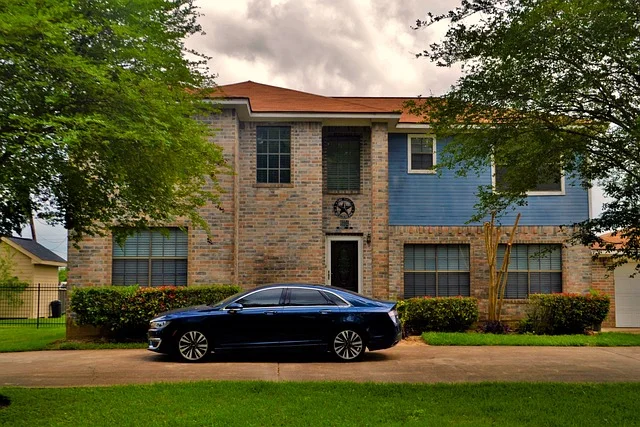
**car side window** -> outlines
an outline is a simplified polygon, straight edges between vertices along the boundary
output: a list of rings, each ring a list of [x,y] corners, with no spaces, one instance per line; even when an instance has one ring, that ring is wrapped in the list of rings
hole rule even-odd
[[[255,292],[244,297],[235,302],[242,304],[244,308],[259,307],[271,307],[280,305],[281,296],[282,294],[283,288],[279,288],[275,289],[268,289]]]
[[[291,289],[289,299],[288,306],[302,306],[335,305],[326,299],[321,292],[313,289]]]
[[[330,292],[325,292],[324,295],[334,304],[338,306],[343,307],[348,306],[349,304],[339,297],[334,294]]]

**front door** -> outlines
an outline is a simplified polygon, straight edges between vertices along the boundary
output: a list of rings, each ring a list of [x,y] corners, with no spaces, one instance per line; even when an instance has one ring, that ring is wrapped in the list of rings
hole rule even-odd
[[[360,262],[359,245],[359,240],[330,240],[330,285],[333,286],[357,292],[359,291],[359,266]]]

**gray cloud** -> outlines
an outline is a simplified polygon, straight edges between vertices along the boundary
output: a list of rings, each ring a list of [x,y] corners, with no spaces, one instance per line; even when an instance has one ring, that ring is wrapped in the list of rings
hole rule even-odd
[[[340,0],[305,1],[237,0],[236,5],[247,5],[232,11],[222,9],[204,1],[200,5],[205,15],[200,21],[208,35],[190,40],[190,46],[212,57],[210,67],[219,74],[218,82],[224,84],[252,79],[264,83],[284,86],[304,91],[329,95],[365,95],[408,96],[431,92],[442,93],[453,81],[458,73],[447,70],[438,70],[425,59],[414,60],[413,53],[420,51],[432,41],[428,31],[413,31],[408,27],[426,13],[424,1]],[[445,11],[452,0],[440,0],[427,5]]]

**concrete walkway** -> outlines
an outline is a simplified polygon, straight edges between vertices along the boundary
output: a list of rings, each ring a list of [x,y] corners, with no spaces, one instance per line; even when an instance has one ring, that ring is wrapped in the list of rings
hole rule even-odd
[[[321,381],[327,380],[389,382],[425,382],[534,381],[585,382],[640,382],[640,347],[621,348],[587,347],[435,347],[417,343],[404,342],[389,350],[367,353],[363,361],[358,363],[337,363],[322,355],[256,355],[239,358],[216,356],[211,362],[196,364],[177,363],[166,357],[144,350],[112,350],[52,351],[0,354],[0,386],[54,387],[69,386],[83,386],[207,380]]]

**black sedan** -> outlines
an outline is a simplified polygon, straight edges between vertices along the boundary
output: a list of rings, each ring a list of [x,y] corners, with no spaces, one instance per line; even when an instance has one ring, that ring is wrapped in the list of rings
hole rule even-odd
[[[280,284],[260,287],[234,295],[213,306],[197,306],[164,313],[151,321],[148,333],[149,350],[172,354],[185,361],[194,362],[203,360],[211,353],[232,350],[294,348],[319,349],[333,353],[340,361],[353,361],[362,358],[366,348],[376,350],[392,347],[401,340],[401,329],[395,303],[375,300],[339,288],[313,285]]]

